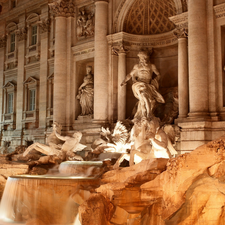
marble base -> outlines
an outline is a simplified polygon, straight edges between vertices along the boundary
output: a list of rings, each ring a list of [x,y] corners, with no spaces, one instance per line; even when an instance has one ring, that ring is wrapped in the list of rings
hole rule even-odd
[[[187,119],[186,121],[177,123],[178,125],[181,129],[180,138],[179,142],[177,146],[177,151],[180,153],[184,153],[189,151],[193,151],[194,149],[215,139],[225,134],[225,122],[223,121],[215,121],[211,122],[209,121],[187,122]]]

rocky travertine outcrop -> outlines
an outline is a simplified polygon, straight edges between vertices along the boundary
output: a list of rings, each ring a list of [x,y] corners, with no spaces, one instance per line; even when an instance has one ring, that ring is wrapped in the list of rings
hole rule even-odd
[[[138,225],[195,225],[199,224],[210,225],[221,225],[225,224],[225,135],[221,138],[199,147],[192,152],[181,155],[168,161],[164,159],[145,160],[135,166],[107,172],[103,177],[102,181],[103,183],[96,191],[110,201],[116,208],[113,216],[108,219],[107,223],[117,225],[133,224]],[[82,208],[83,212],[86,209]]]
[[[100,194],[92,194],[90,198],[79,207],[79,214],[80,220],[82,225],[110,225],[109,221],[114,213],[115,209],[113,205],[114,204],[111,204],[109,200],[102,195]]]

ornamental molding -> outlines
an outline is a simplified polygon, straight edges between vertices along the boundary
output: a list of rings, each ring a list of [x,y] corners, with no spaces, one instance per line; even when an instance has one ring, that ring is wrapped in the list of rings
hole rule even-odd
[[[40,16],[39,15],[35,13],[31,13],[27,18],[26,20],[27,24],[27,28],[28,27],[32,24],[37,22],[38,21],[39,21]]]
[[[214,6],[215,17],[218,19],[219,18],[225,17],[225,3],[222,4]]]
[[[16,34],[18,38],[18,41],[21,41],[26,40],[27,36],[27,31],[26,27],[23,27],[19,28],[17,31],[16,29]]]
[[[188,28],[188,12],[187,12],[174,16],[168,18],[175,24],[177,28]]]
[[[16,23],[13,22],[9,23],[6,27],[6,35],[9,35],[14,32],[18,29],[18,25]]]
[[[78,56],[90,53],[93,53],[95,49],[94,46],[94,42],[88,42],[90,43],[86,43],[74,46],[72,49],[73,53],[74,56]]]
[[[49,4],[50,11],[54,16],[59,17],[74,17],[75,15],[75,6],[72,1],[73,0],[61,0],[57,1],[55,0],[55,2]]]
[[[47,19],[42,19],[42,20],[38,22],[38,24],[40,28],[40,34],[42,34],[50,31],[50,19],[46,18]]]
[[[115,34],[109,35],[107,36],[108,44],[112,46],[121,46],[121,44],[122,44],[130,49],[132,48],[135,49],[143,48],[148,47],[164,47],[172,45],[177,44],[177,39],[178,38],[174,37],[173,31],[168,32],[163,34],[151,35],[139,35],[129,34],[124,32],[120,32]]]
[[[173,31],[174,34],[178,39],[183,38],[187,38],[188,36],[188,29],[184,28],[178,28]]]
[[[6,35],[2,35],[0,38],[0,48],[2,48],[6,47],[6,39],[7,41]]]

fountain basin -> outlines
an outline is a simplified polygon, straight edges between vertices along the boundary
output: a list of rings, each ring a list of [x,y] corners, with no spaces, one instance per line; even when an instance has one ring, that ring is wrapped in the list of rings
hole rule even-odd
[[[95,188],[99,185],[99,179],[91,177],[61,176],[50,176],[46,175],[42,176],[34,175],[16,175],[8,178],[3,195],[0,208],[0,224],[9,224],[7,221],[13,222],[13,224],[46,225],[72,225],[78,213],[79,202],[81,202],[81,199],[85,200],[85,196],[83,193]],[[79,200],[75,201],[77,197]]]
[[[92,177],[97,177],[101,174],[103,165],[103,162],[101,161],[65,161],[60,164],[59,169],[60,174],[65,175],[79,176]]]

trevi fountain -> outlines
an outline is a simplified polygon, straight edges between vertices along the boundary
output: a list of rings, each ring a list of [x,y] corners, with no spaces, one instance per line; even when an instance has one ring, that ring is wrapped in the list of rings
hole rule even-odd
[[[0,225],[170,225],[225,225],[225,0],[0,0],[0,177]]]
[[[121,83],[121,89],[132,79],[132,91],[138,101],[134,110],[133,120],[118,121],[111,130],[107,127],[102,127],[99,138],[94,141],[90,149],[80,143],[83,134],[77,130],[69,136],[61,136],[61,125],[55,121],[45,144],[36,142],[28,147],[18,146],[14,152],[1,156],[2,163],[1,170],[7,180],[2,197],[0,209],[1,224],[52,225],[140,225],[197,225],[201,224],[214,225],[225,225],[225,136],[201,146],[189,153],[178,154],[176,150],[176,141],[179,134],[179,128],[164,121],[157,116],[157,106],[166,102],[159,92],[159,86],[160,74],[155,65],[150,62],[148,51],[140,51],[138,55],[139,61]],[[92,77],[87,74],[78,93],[82,106],[82,113],[93,110]],[[87,73],[91,75],[91,67],[87,67]],[[4,189],[4,181],[0,182]]]

